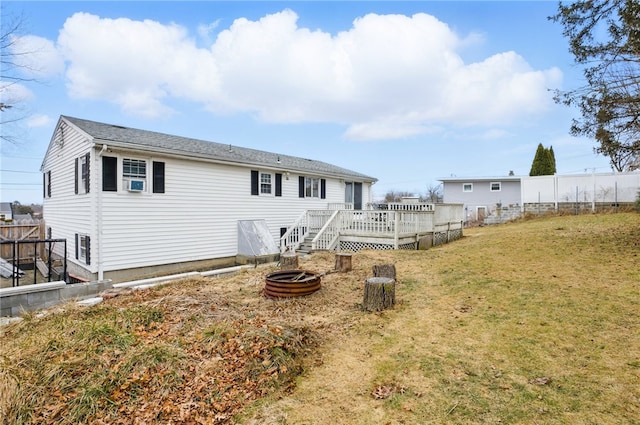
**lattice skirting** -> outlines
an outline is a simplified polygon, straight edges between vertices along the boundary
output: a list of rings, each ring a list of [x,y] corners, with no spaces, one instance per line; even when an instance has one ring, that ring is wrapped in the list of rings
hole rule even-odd
[[[340,241],[340,250],[354,251],[355,252],[366,249],[379,250],[393,250],[395,246],[388,244],[381,244],[360,242],[346,241]]]
[[[356,252],[362,250],[368,249],[373,250],[393,250],[394,246],[390,244],[384,244],[361,242],[345,241],[341,241],[339,245],[339,250],[351,251]],[[403,250],[416,250],[416,243],[408,243],[406,244],[399,245],[398,249]]]
[[[446,244],[448,242],[462,238],[463,234],[462,229],[455,229],[450,231],[440,232],[434,233],[433,244],[436,245]]]
[[[336,249],[337,250],[351,251],[355,252],[366,249],[375,250],[393,250],[395,245],[391,244],[368,242],[346,241],[340,241]],[[462,238],[463,234],[463,229],[454,229],[447,231],[434,233],[433,238],[433,245],[441,245]],[[415,241],[408,243],[402,244],[397,248],[400,250],[416,250],[417,248]]]

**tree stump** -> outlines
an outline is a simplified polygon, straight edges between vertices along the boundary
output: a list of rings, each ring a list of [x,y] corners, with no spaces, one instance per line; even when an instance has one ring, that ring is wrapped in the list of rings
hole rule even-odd
[[[299,268],[298,259],[298,255],[293,252],[286,252],[280,255],[280,260],[281,270],[291,270]]]
[[[339,272],[346,272],[351,271],[352,267],[352,254],[344,253],[337,253],[335,257],[335,270]]]
[[[380,311],[392,307],[395,303],[395,280],[387,277],[374,277],[366,279],[365,283],[363,303],[363,309],[367,311]]]
[[[374,265],[372,269],[374,277],[385,277],[389,278],[396,279],[396,270],[394,264],[383,264],[381,265]]]

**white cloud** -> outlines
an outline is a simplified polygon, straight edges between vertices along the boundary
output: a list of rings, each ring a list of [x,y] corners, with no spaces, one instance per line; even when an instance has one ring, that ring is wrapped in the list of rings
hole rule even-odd
[[[43,127],[51,125],[55,121],[50,117],[43,114],[33,114],[28,117],[26,121],[27,126],[31,128]]]
[[[53,42],[47,39],[41,37],[28,35],[28,36],[13,37],[11,47],[12,60],[16,66],[14,70],[21,73],[29,78],[42,78],[62,73],[64,70],[64,61],[62,55],[60,55]]]
[[[196,48],[193,40],[189,38],[185,29],[176,25],[164,25],[150,20],[136,21],[124,18],[116,19],[104,19],[85,13],[76,13],[66,21],[58,39],[58,46],[70,64],[67,74],[69,80],[68,89],[71,95],[78,98],[103,99],[120,105],[123,110],[145,116],[163,116],[170,113],[170,109],[162,101],[172,96],[204,103],[217,95],[217,69],[212,57],[206,50]]]
[[[22,84],[14,82],[6,81],[0,81],[0,100],[3,104],[10,105],[14,107],[33,98],[33,94],[27,87]]]
[[[106,19],[83,13],[75,14],[67,20],[58,40],[58,46],[70,64],[67,75],[71,95],[81,98],[105,99],[132,113],[150,116],[161,116],[171,113],[168,103],[173,98],[201,103],[208,110],[227,113],[251,113],[267,122],[335,122],[347,126],[345,136],[354,139],[401,138],[423,133],[436,126],[463,125],[490,128],[511,124],[528,116],[545,112],[553,103],[546,87],[557,86],[562,76],[558,69],[535,70],[515,51],[497,54],[477,63],[465,64],[458,51],[484,41],[480,34],[458,35],[446,24],[423,12],[412,16],[368,14],[355,20],[349,30],[335,34],[298,27],[296,14],[289,9],[252,21],[241,17],[219,33],[209,49],[198,48],[186,29],[175,24],[165,25],[150,20]],[[215,21],[212,26],[199,28],[201,37],[220,24]]]

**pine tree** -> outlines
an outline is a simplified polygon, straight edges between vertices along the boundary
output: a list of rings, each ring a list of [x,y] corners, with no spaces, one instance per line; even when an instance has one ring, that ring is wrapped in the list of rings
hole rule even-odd
[[[555,155],[552,146],[550,146],[548,152],[549,150],[549,155],[551,159],[551,166],[552,164],[551,174],[556,174],[557,172]]]
[[[555,172],[555,160],[553,152],[551,149],[544,148],[544,146],[540,143],[539,143],[531,168],[529,176],[553,175]]]

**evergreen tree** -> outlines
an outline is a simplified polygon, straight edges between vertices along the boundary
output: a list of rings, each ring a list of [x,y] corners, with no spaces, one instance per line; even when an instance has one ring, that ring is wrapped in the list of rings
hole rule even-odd
[[[552,149],[543,148],[545,147],[540,143],[539,143],[531,168],[529,176],[553,175],[555,172],[555,158]]]
[[[550,146],[548,150],[549,156],[550,156],[551,166],[551,174],[556,174],[557,170],[556,165],[556,161],[554,152],[552,146]]]

